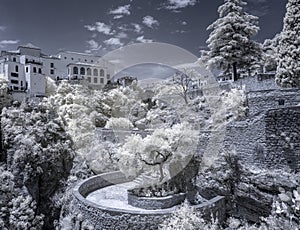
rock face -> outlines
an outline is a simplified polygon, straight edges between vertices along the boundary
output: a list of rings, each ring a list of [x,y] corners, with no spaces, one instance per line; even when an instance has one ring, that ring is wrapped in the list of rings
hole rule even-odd
[[[234,172],[230,170],[226,164],[222,164],[200,173],[197,178],[196,182],[198,186],[198,191],[201,196],[207,199],[219,195],[226,197],[226,211],[227,215],[231,215],[245,219],[254,222],[259,222],[260,218],[270,216],[271,212],[274,195],[279,195],[281,190],[293,192],[296,189],[299,183],[299,173],[297,174],[289,173],[282,170],[271,171],[267,170],[252,170],[245,167],[247,166],[242,167],[241,178],[237,180],[233,189],[229,182],[234,180],[235,174]]]
[[[266,127],[266,138],[267,154],[266,161],[268,165],[288,165],[292,170],[296,171],[300,171],[300,107],[289,107],[287,108],[270,110],[268,111],[265,119]]]

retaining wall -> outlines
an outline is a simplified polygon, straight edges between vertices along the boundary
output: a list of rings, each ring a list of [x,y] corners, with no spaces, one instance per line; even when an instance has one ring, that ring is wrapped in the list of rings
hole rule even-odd
[[[300,169],[300,107],[289,107],[291,108],[277,109],[268,111],[265,119],[266,125],[266,136],[267,152],[266,163],[271,166],[283,166],[281,165],[289,166],[292,170],[299,171]]]
[[[143,229],[147,230],[158,229],[159,224],[161,223],[172,214],[172,209],[159,210],[127,211],[116,208],[111,208],[96,204],[87,200],[86,196],[90,193],[98,189],[117,183],[121,183],[130,181],[122,173],[118,172],[113,172],[99,175],[89,178],[80,183],[74,188],[73,193],[75,205],[82,214],[84,218],[88,220],[94,225],[95,229],[111,229],[115,230],[128,229]],[[204,217],[210,220],[211,218],[211,213],[221,221],[223,221],[225,217],[225,201],[223,197],[219,196],[193,207],[203,212]]]

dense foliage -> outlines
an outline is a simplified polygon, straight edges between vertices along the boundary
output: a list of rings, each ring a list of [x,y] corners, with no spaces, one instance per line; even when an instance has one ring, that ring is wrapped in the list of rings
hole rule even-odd
[[[278,56],[279,62],[276,77],[276,81],[280,86],[285,87],[300,87],[300,63],[299,65],[300,45],[299,37],[300,29],[300,0],[289,0],[286,6],[287,10],[284,20],[284,24],[279,43],[279,49]]]

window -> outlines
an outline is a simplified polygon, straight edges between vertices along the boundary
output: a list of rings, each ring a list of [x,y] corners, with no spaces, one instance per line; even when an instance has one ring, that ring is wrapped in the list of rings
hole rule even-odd
[[[21,81],[21,86],[23,86],[23,81]]]
[[[107,78],[109,81],[110,77],[110,74],[107,74]]]
[[[50,63],[50,67],[53,68],[54,68],[54,63]]]
[[[98,76],[98,70],[96,69],[94,69],[93,74],[94,76]]]
[[[18,80],[11,80],[11,83],[14,84],[18,84],[19,83]]]
[[[74,60],[73,56],[71,59],[72,60]]]
[[[279,99],[278,104],[281,106],[283,106],[285,103],[284,99]]]
[[[37,71],[36,67],[33,67],[33,72],[36,73]]]
[[[85,75],[85,68],[81,67],[80,69],[80,73],[81,75]]]
[[[91,82],[91,77],[87,77],[87,80],[90,84]]]
[[[52,68],[50,71],[51,76],[52,75],[54,75],[54,70]]]
[[[91,76],[91,69],[89,68],[87,68],[87,75]]]
[[[64,57],[65,61],[67,58],[68,57]]]
[[[18,73],[11,73],[11,76],[14,77],[18,77],[19,76]]]
[[[85,62],[87,62],[87,59],[85,59]]]
[[[40,67],[38,70],[39,75],[40,74],[42,74],[42,71]]]
[[[15,66],[15,72],[18,72],[18,66]]]
[[[14,85],[13,90],[19,90],[19,87],[15,86]]]
[[[104,78],[100,78],[100,83],[103,84],[104,82]]]
[[[13,61],[14,62],[16,62],[16,58],[14,56]]]
[[[78,67],[74,66],[76,67],[73,67],[73,74],[78,74]]]
[[[92,63],[95,61],[91,60],[91,64]]]
[[[94,83],[97,84],[98,83],[98,79],[96,78],[94,78]]]
[[[100,76],[104,76],[104,70],[102,68],[100,71]]]
[[[28,73],[28,69],[29,70],[27,66],[26,68],[26,73]]]

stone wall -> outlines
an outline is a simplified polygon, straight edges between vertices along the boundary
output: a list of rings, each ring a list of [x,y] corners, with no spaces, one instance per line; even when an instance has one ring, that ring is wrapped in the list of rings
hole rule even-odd
[[[276,167],[289,166],[292,170],[299,171],[300,169],[300,106],[294,107],[279,109],[269,110],[266,115],[265,119],[266,127],[266,135],[267,155],[265,160],[267,164],[272,167]]]
[[[136,211],[133,210],[127,211],[116,208],[111,208],[99,205],[89,201],[85,197],[90,193],[98,189],[117,183],[125,182],[129,180],[120,172],[114,172],[95,176],[83,181],[76,186],[73,191],[74,201],[75,205],[82,215],[86,219],[97,229],[112,229],[116,230],[131,229],[158,229],[159,224],[161,223],[172,214],[173,209]],[[209,220],[211,219],[211,213],[221,221],[223,221],[225,217],[225,202],[224,197],[218,196],[212,199],[195,206],[195,208],[203,213],[205,218]]]
[[[247,95],[249,111],[249,116],[254,116],[260,113],[265,113],[267,110],[272,109],[284,108],[286,107],[295,106],[299,104],[300,102],[300,96],[299,89],[286,89],[284,90],[268,90],[258,91],[248,92]]]
[[[239,85],[240,86],[245,85],[246,91],[247,92],[259,91],[268,90],[278,90],[279,88],[279,87],[276,83],[274,77],[274,73],[273,75],[263,74],[258,74],[260,75],[249,77],[241,78],[234,82],[235,85]]]
[[[216,145],[221,145],[220,152],[229,149],[235,149],[241,159],[242,163],[259,166],[273,168],[282,168],[289,167],[293,169],[299,170],[298,162],[299,156],[299,138],[300,134],[299,127],[299,112],[300,98],[299,89],[288,89],[284,90],[274,90],[251,92],[248,93],[248,100],[249,112],[247,117],[240,121],[237,121],[227,124],[224,137],[211,139],[217,135],[223,136],[222,132],[219,134],[214,131],[206,131],[201,133],[198,145],[198,152],[201,157],[210,151],[211,146]]]

